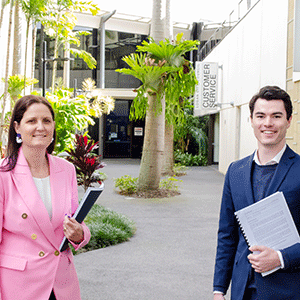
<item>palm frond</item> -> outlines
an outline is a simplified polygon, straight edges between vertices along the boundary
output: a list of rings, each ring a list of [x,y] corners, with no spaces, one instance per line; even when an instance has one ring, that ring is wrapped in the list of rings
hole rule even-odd
[[[89,53],[83,50],[79,50],[71,47],[70,52],[71,53],[76,57],[82,58],[87,64],[90,69],[94,69],[96,67],[97,63],[97,62],[93,56]]]

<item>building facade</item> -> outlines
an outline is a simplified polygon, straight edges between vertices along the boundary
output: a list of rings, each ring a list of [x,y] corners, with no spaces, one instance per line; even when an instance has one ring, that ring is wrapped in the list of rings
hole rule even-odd
[[[247,12],[238,21],[230,31],[204,59],[203,62],[217,62],[219,66],[218,105],[215,110],[213,119],[215,132],[213,143],[217,148],[219,170],[224,174],[230,163],[252,153],[256,147],[256,142],[251,125],[248,104],[251,98],[263,85],[276,85],[291,92],[286,79],[287,64],[288,34],[288,1],[279,1],[275,3],[271,0],[252,1],[248,7]],[[293,140],[289,130],[288,137],[288,143],[294,148],[295,133]],[[300,94],[292,88],[294,95]],[[291,127],[295,127],[295,119]]]
[[[241,0],[237,10],[230,15],[228,22],[224,23],[216,30],[215,25],[202,23],[186,24],[180,24],[174,23],[174,36],[182,31],[185,39],[200,39],[203,49],[191,55],[191,60],[203,60],[203,62],[217,62],[219,67],[218,100],[218,107],[211,113],[210,122],[210,149],[211,163],[218,163],[220,171],[224,173],[231,162],[249,154],[256,148],[256,142],[252,130],[249,115],[248,103],[251,97],[261,87],[268,84],[277,85],[286,89],[292,96],[295,108],[292,125],[288,132],[288,144],[299,153],[299,124],[298,107],[300,103],[299,97],[300,59],[297,55],[300,44],[298,37],[298,20],[299,0],[284,0],[275,3],[271,0]],[[77,14],[78,20],[76,30],[90,31],[91,35],[81,37],[81,47],[92,54],[98,62],[97,69],[91,71],[80,58],[70,62],[70,75],[69,86],[80,91],[82,81],[87,78],[94,79],[99,89],[101,88],[104,95],[109,95],[116,99],[116,108],[111,114],[96,121],[96,125],[90,129],[91,136],[100,142],[99,152],[105,157],[140,157],[142,149],[144,126],[143,121],[133,122],[129,120],[129,112],[130,106],[135,96],[133,90],[139,86],[140,82],[133,77],[115,72],[115,69],[125,67],[122,57],[135,51],[136,47],[149,36],[151,20],[136,16],[121,15],[117,13],[105,22],[105,35],[104,84],[101,83],[101,43],[100,33],[103,16],[109,12],[102,11],[97,17],[84,14]],[[6,24],[2,29],[1,41],[7,40],[7,29]],[[0,58],[5,65],[6,50],[2,48]],[[47,69],[48,87],[50,86],[51,72],[51,66]],[[48,39],[48,57],[51,57],[52,42]],[[37,67],[35,77],[41,80],[41,71]],[[62,62],[58,68],[58,76],[62,76]],[[6,6],[6,19],[10,8]],[[4,78],[4,67],[1,71]],[[36,58],[41,62],[41,56]]]
[[[286,82],[286,90],[290,95],[293,101],[293,119],[290,127],[288,132],[287,141],[289,145],[292,149],[298,153],[300,153],[300,0],[288,0],[288,8],[287,31],[287,53]]]
[[[92,33],[87,36],[81,36],[81,43],[80,48],[92,54],[97,61],[97,67],[94,71],[89,69],[82,59],[76,58],[70,62],[70,73],[69,86],[80,92],[82,82],[88,78],[92,78],[95,82],[98,89],[105,95],[112,96],[115,100],[115,109],[109,115],[105,115],[95,121],[95,126],[89,128],[89,133],[94,140],[99,141],[99,152],[104,158],[115,157],[124,157],[137,158],[141,157],[144,133],[144,120],[130,121],[129,114],[131,104],[136,95],[134,89],[138,88],[141,84],[139,80],[132,76],[119,73],[114,70],[127,67],[126,63],[121,58],[135,52],[138,45],[148,38],[150,31],[150,21],[152,20],[136,16],[132,16],[115,13],[103,24],[102,18],[110,13],[109,12],[101,11],[99,16],[93,16],[85,14],[77,14],[78,21],[75,30],[83,30]],[[182,32],[185,39],[190,39],[191,26],[187,24],[178,24],[174,23],[174,35]],[[46,38],[40,30],[39,36],[44,37],[47,42],[47,56],[50,57],[53,50],[53,41]],[[47,88],[50,86],[52,77],[52,66],[49,62],[47,70]],[[59,62],[57,76],[62,78],[63,74],[63,62]],[[40,67],[36,68],[36,77],[41,78],[42,71]],[[41,63],[41,58],[37,56],[37,65]],[[103,29],[105,29],[105,36],[102,38]],[[105,47],[101,44],[104,40]],[[63,52],[59,55],[63,57]]]

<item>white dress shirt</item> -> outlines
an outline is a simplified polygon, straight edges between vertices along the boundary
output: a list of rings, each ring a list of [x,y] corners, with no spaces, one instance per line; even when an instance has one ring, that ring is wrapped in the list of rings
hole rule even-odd
[[[51,197],[50,180],[50,176],[43,178],[37,178],[33,177],[34,181],[40,196],[43,201],[46,208],[48,212],[50,219],[52,218],[52,202]]]

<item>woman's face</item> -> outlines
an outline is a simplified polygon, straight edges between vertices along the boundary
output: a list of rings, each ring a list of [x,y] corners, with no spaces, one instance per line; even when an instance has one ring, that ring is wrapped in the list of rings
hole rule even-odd
[[[54,132],[55,127],[55,123],[52,117],[52,115],[48,107],[41,103],[34,103],[28,107],[23,116],[20,123],[14,122],[14,126],[16,133],[20,133],[23,142],[21,147],[38,148],[44,150],[51,144]]]

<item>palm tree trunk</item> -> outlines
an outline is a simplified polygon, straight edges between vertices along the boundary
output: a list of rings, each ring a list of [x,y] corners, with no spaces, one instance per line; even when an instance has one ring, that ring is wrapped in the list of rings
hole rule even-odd
[[[165,134],[164,151],[163,164],[162,171],[162,175],[166,175],[173,176],[174,174],[174,126],[170,125],[166,122],[165,125]]]
[[[68,61],[64,61],[63,70],[63,81],[64,87],[69,88],[70,86],[70,60],[66,60]],[[70,59],[70,44],[66,42],[64,54],[64,58]]]
[[[36,48],[36,42],[37,30],[37,26],[35,22],[32,35],[32,55],[31,72],[31,78],[35,78],[35,73],[34,75],[35,69],[35,64]],[[33,90],[33,86],[32,84],[30,89],[31,91]]]
[[[54,60],[58,58],[58,51],[59,45],[58,38],[58,34],[56,31],[56,35],[54,41],[54,57],[52,73],[52,93],[54,93],[56,80],[57,72],[57,60]],[[61,9],[57,9],[59,10],[59,12],[57,16],[56,15],[57,21],[60,20],[61,15],[62,13]],[[58,31],[58,27],[56,30]]]
[[[169,124],[165,121],[165,140],[164,155],[162,171],[162,175],[168,175],[172,176],[174,172],[173,170],[174,166],[174,147],[173,143],[174,139],[174,126]],[[170,0],[166,0],[166,8],[165,29],[165,37],[171,41],[173,38],[173,28],[170,11],[171,9],[170,4],[171,6],[171,2]]]
[[[27,20],[26,35],[25,51],[25,55],[24,70],[24,96],[26,92],[25,87],[26,89],[26,80],[27,64],[28,48],[29,29],[30,27],[30,19]]]
[[[155,40],[153,41],[157,42],[161,41],[165,39],[165,23],[162,14],[162,0],[153,0],[153,4],[152,19],[151,23],[150,36]]]
[[[3,139],[2,137],[3,133],[3,129],[5,113],[6,103],[8,95],[8,84],[9,70],[10,50],[11,34],[12,30],[12,26],[13,6],[13,2],[12,0],[10,4],[9,23],[8,32],[7,51],[6,62],[5,81],[4,90],[2,106],[1,118],[0,125],[0,140],[2,144]]]
[[[54,59],[58,58],[58,34],[56,31],[56,35],[54,41],[54,57],[52,72],[52,93],[54,93],[55,87],[56,78],[57,72],[57,61]],[[59,20],[61,15],[61,13],[59,13],[57,17],[57,20]]]
[[[3,21],[4,11],[5,7],[7,3],[5,0],[1,0],[1,6],[0,21],[0,39],[1,37],[1,30]]]
[[[22,50],[21,43],[22,39],[21,34],[21,30],[22,30],[21,26],[20,15],[20,1],[16,0],[14,6],[15,10],[14,23],[14,39],[13,56],[12,75],[17,75],[21,74],[21,48]]]
[[[55,87],[56,78],[57,68],[57,62],[55,59],[53,62],[52,79],[52,93],[54,93]],[[58,45],[57,38],[55,39],[54,50],[54,59],[57,58],[58,58]]]
[[[147,190],[155,190],[159,188],[159,184],[160,180],[162,163],[163,162],[164,142],[164,125],[165,113],[164,100],[162,100],[163,109],[159,115],[157,112],[159,103],[156,95],[148,95],[148,102],[149,106],[147,110],[146,116],[145,127],[145,132],[142,156],[139,176],[138,181],[138,191]]]
[[[172,41],[173,37],[173,26],[171,16],[171,0],[166,0],[166,10],[165,27],[165,37],[171,41]]]

